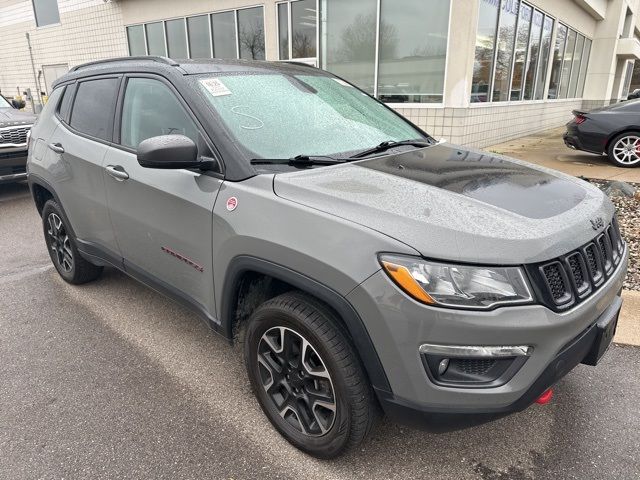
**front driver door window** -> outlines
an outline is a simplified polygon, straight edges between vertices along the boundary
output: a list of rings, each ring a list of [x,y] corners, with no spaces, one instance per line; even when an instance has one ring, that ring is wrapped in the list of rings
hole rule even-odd
[[[155,136],[176,134],[185,135],[198,144],[198,130],[194,122],[186,112],[172,91],[164,84],[156,80],[148,78],[130,78],[127,84],[122,111],[121,134],[121,144],[134,149],[144,140]]]
[[[117,167],[128,175],[127,179],[115,178],[105,169],[105,180],[111,217],[116,236],[126,267],[132,274],[164,282],[173,293],[183,296],[185,300],[206,313],[214,313],[212,259],[212,212],[215,199],[221,184],[221,179],[188,170],[167,170],[143,168],[137,162],[135,150],[140,142],[153,136],[178,134],[187,136],[197,142],[201,154],[210,155],[196,122],[171,86],[156,78],[128,78],[121,109],[120,143],[123,148],[110,148],[104,165]]]

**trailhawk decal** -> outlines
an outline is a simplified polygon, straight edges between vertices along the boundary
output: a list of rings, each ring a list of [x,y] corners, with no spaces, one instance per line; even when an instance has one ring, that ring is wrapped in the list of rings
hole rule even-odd
[[[204,268],[187,257],[183,255],[178,253],[171,249],[167,247],[161,246],[161,250],[168,254],[185,263],[198,271],[202,273],[204,270]]]

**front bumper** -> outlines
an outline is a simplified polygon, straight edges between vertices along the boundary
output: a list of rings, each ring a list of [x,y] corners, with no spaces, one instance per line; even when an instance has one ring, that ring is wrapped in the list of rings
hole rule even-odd
[[[24,148],[0,148],[0,183],[14,182],[15,181],[26,180],[27,176],[26,168],[27,156],[26,144]]]
[[[624,257],[617,270],[589,299],[565,312],[556,313],[541,305],[506,307],[487,312],[474,312],[429,307],[413,301],[395,287],[383,272],[374,275],[349,294],[348,298],[362,317],[378,353],[391,387],[391,391],[376,390],[382,407],[388,415],[398,421],[420,426],[438,427],[436,420],[447,418],[448,427],[456,426],[452,420],[463,419],[465,425],[486,421],[513,411],[521,410],[531,404],[540,394],[584,359],[594,342],[594,326],[601,317],[610,313],[621,302],[619,295],[626,272],[628,250],[624,250]],[[505,382],[480,388],[466,388],[438,385],[430,378],[419,351],[422,344],[457,345],[521,345],[534,347],[532,353]],[[443,414],[456,414],[455,419]]]

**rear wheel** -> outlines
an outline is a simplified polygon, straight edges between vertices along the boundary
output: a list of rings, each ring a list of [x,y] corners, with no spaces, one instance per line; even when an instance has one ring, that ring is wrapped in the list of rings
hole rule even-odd
[[[305,294],[293,292],[284,294],[266,302],[255,311],[250,320],[245,339],[245,361],[251,384],[263,410],[276,429],[294,446],[316,457],[332,458],[360,444],[369,432],[376,415],[372,392],[356,354],[334,315],[325,305]]]
[[[86,283],[95,279],[101,274],[103,268],[90,263],[79,254],[74,236],[64,220],[64,216],[58,204],[53,200],[48,200],[43,207],[42,216],[45,241],[53,264],[61,277],[66,281],[73,284],[79,284]]]
[[[607,150],[607,154],[611,162],[620,167],[630,168],[640,166],[640,132],[626,132],[617,136],[611,141]]]

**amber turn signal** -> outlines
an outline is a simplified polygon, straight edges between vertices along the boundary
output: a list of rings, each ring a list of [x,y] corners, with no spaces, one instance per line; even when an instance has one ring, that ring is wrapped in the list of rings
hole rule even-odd
[[[385,261],[381,261],[383,267],[387,273],[394,281],[402,289],[413,298],[421,302],[429,304],[434,304],[435,302],[420,286],[416,280],[413,277],[407,267]]]

